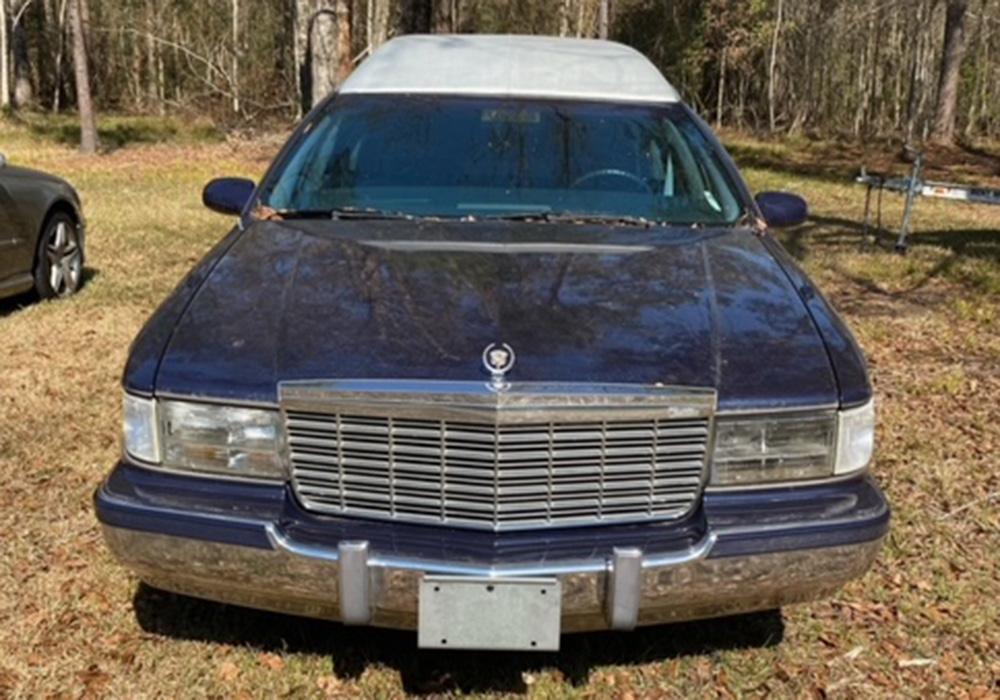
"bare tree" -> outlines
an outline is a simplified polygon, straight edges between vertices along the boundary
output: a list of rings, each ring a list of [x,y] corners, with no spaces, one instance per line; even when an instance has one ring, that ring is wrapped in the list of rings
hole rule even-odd
[[[239,114],[291,119],[337,86],[349,69],[392,34],[455,31],[477,33],[544,33],[583,36],[611,35],[643,52],[670,78],[683,84],[691,102],[718,122],[742,128],[865,134],[925,138],[940,121],[945,133],[966,134],[970,140],[1000,138],[1000,0],[610,0],[212,0],[90,0],[95,24],[89,31],[84,24],[96,110],[192,111],[228,123],[238,104]],[[56,112],[73,102],[73,34],[69,10],[76,0],[2,0],[7,37],[0,31],[0,93],[0,104],[31,94],[33,105]],[[965,61],[957,61],[963,41],[968,43]],[[16,52],[15,27],[23,37]]]
[[[432,16],[432,0],[399,0],[397,8],[397,34],[426,33],[431,32]]]
[[[610,0],[600,0],[599,5],[598,35],[600,39],[607,39],[609,35],[610,15]]]
[[[353,25],[352,16],[352,6],[350,0],[335,0],[335,19],[337,26],[337,53],[336,57],[337,77],[337,82],[333,89],[337,88],[349,76],[353,69],[353,57],[352,53],[353,41],[352,29]]]
[[[366,11],[366,52],[372,52],[379,46],[387,41],[389,32],[389,23],[390,7],[389,0],[367,0]]]
[[[560,15],[559,36],[564,37],[569,36],[570,30],[570,17],[572,9],[572,0],[562,0],[560,7]]]
[[[96,153],[99,143],[96,122],[96,117],[91,94],[90,79],[84,22],[89,15],[86,0],[72,0],[71,11],[71,19],[73,39],[73,51],[78,109],[81,125],[81,136],[80,149],[82,153],[89,155]]]
[[[784,0],[777,0],[776,13],[776,17],[773,30],[768,75],[768,111],[770,132],[774,132],[776,128],[775,99],[777,60],[780,35],[783,20]]]
[[[934,141],[948,145],[954,142],[959,93],[961,67],[966,49],[965,19],[969,0],[948,0],[945,28],[944,49],[942,56],[933,135]]]
[[[453,9],[451,0],[434,0],[432,4],[432,32],[439,34],[446,34],[453,32]]]
[[[352,65],[351,11],[348,0],[299,0],[297,4],[304,13],[297,18],[298,22],[306,24],[305,49],[301,57],[307,67],[305,72],[308,78],[302,94],[310,106],[315,106],[338,88],[339,84],[350,72]]]
[[[31,105],[34,100],[34,93],[31,76],[31,65],[28,48],[28,39],[23,20],[26,12],[34,0],[12,0],[10,23],[12,61],[14,104],[19,107],[25,107]]]
[[[241,106],[239,93],[240,43],[239,24],[240,8],[240,4],[239,0],[232,0],[232,50],[231,83],[231,91],[232,109],[234,113],[239,114],[241,110]]]
[[[334,8],[323,8],[314,14],[309,33],[309,58],[311,78],[311,105],[315,106],[330,93],[335,90],[338,83],[338,23]]]
[[[10,96],[9,43],[7,26],[8,24],[8,9],[7,4],[8,0],[0,0],[0,107],[10,107]]]

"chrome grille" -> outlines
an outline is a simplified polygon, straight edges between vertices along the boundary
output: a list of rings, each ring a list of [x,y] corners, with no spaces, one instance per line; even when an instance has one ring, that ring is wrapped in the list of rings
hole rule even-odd
[[[605,420],[546,422],[469,422],[460,420],[401,417],[286,408],[285,413],[295,493],[307,509],[322,512],[500,530],[542,526],[679,518],[689,513],[697,504],[705,468],[712,416],[645,418],[641,420]]]

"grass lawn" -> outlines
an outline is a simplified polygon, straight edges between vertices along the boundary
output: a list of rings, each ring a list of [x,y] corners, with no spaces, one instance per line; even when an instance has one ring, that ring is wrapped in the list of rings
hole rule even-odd
[[[232,224],[200,206],[201,185],[214,175],[260,176],[280,141],[236,142],[185,137],[170,145],[146,141],[134,134],[178,134],[161,124],[150,131],[140,122],[112,122],[116,150],[100,158],[82,159],[65,142],[64,125],[36,123],[0,126],[0,148],[12,161],[66,175],[81,191],[89,223],[87,284],[77,297],[55,302],[0,301],[0,677],[0,698],[192,698],[510,695],[542,698],[825,697],[1000,697],[1000,208],[922,200],[917,203],[912,250],[905,258],[891,253],[891,239],[866,249],[859,229],[865,192],[849,180],[865,156],[858,146],[797,140],[768,144],[735,134],[724,135],[754,188],[794,189],[809,198],[814,216],[806,226],[780,237],[845,316],[868,354],[879,404],[878,476],[894,507],[893,531],[874,570],[829,600],[766,614],[641,630],[633,634],[591,634],[565,637],[559,655],[519,655],[416,652],[414,635],[316,622],[206,603],[149,590],[114,562],[102,544],[90,494],[114,461],[119,450],[120,376],[129,343],[148,315],[195,262]],[[936,153],[944,167],[931,175],[1000,186],[1000,152]],[[898,223],[900,197],[885,195],[885,222]],[[894,152],[877,148],[868,153],[870,163],[891,166]]]

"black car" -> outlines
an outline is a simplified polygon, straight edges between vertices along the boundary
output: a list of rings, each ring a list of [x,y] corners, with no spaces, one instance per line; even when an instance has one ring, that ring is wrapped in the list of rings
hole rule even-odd
[[[386,44],[300,126],[260,184],[226,178],[207,185],[204,203],[240,220],[148,321],[132,348],[124,377],[125,451],[94,497],[107,542],[118,557],[152,586],[211,599],[357,624],[416,629],[422,648],[558,649],[560,633],[641,625],[767,609],[824,596],[869,568],[888,529],[889,507],[869,472],[874,436],[873,397],[863,356],[841,319],[767,229],[804,221],[806,204],[793,194],[765,193],[753,198],[719,142],[652,65],[632,49],[606,42],[518,37],[401,37]]]
[[[4,156],[0,154],[0,298],[33,291],[41,298],[66,296],[77,291],[81,284],[85,254],[84,222],[79,196],[71,185],[56,176],[8,164]]]

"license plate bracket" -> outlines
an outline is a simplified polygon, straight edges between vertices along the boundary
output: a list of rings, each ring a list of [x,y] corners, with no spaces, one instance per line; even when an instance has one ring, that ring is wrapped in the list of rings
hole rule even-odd
[[[520,651],[558,651],[560,638],[561,584],[556,578],[498,578],[426,575],[420,582],[418,632],[418,645],[422,648]]]

